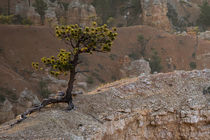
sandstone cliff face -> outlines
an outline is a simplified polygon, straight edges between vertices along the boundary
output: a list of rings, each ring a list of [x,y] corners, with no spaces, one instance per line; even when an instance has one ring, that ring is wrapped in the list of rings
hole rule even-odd
[[[23,122],[11,128],[7,125],[13,121],[6,123],[0,127],[0,139],[69,139],[82,140],[86,139],[91,140],[131,140],[154,139],[160,140],[165,139],[174,139],[178,140],[189,139],[194,140],[198,139],[206,140],[210,140],[210,91],[210,70],[204,70],[200,71],[189,71],[191,72],[180,71],[164,74],[142,75],[138,77],[124,80],[113,83],[100,88],[84,96],[77,96],[74,102],[77,109],[69,112],[62,111],[62,107],[53,107],[44,109],[40,112],[32,114]]]
[[[78,23],[76,24],[86,25],[90,23],[89,17],[92,16],[96,16],[95,8],[91,5],[91,1],[77,0],[65,0],[59,1],[55,0],[54,2],[49,0],[43,0],[47,3],[48,9],[46,10],[45,19],[45,24],[50,24],[54,23],[55,24],[59,23],[66,24],[73,24]],[[35,12],[33,5],[33,4],[35,0],[19,0],[17,1],[11,1],[10,8],[11,14],[15,14],[20,15],[24,17],[28,17],[30,19],[36,24],[40,24],[40,17],[37,12]],[[3,7],[7,7],[8,4],[5,2]]]
[[[170,31],[171,29],[171,25],[167,16],[168,9],[167,6],[167,0],[143,0],[142,3],[142,7],[143,11],[142,15],[143,19],[143,24],[153,26],[163,30]]]
[[[65,23],[79,23],[82,25],[88,25],[91,21],[90,17],[97,17],[95,9],[100,9],[97,14],[104,20],[104,24],[108,18],[114,16],[114,26],[126,26],[142,24],[148,25],[162,29],[170,32],[173,28],[178,29],[183,27],[195,25],[200,13],[199,5],[201,5],[203,0],[138,0],[129,0],[114,2],[108,2],[116,5],[104,5],[96,0],[57,0],[53,1],[47,0],[43,0],[48,4],[48,9],[46,12],[46,19],[45,24],[60,23],[64,24]],[[10,14],[18,14],[29,18],[36,24],[40,24],[40,19],[39,15],[35,11],[33,6],[32,6],[35,0],[19,0],[15,1],[10,1]],[[0,13],[2,10],[7,13],[8,9],[8,4],[7,0],[2,0],[0,3]],[[98,5],[92,5],[97,1]],[[110,7],[112,8],[105,8]],[[114,8],[115,10],[111,9]]]

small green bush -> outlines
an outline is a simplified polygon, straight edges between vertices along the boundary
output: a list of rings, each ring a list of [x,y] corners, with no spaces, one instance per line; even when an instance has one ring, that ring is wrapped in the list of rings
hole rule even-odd
[[[10,100],[16,101],[18,98],[16,94],[11,90],[7,88],[1,87],[0,88],[0,93],[5,93],[1,96],[4,96],[8,98]]]
[[[92,77],[88,77],[86,81],[88,84],[93,84],[94,82],[93,78]]]
[[[13,24],[28,25],[32,25],[33,23],[30,19],[24,18],[19,15],[11,15],[7,16],[3,15],[0,15],[0,24]]]
[[[134,51],[132,52],[128,55],[131,59],[136,60],[140,58],[140,53],[137,52],[139,51]]]
[[[115,60],[117,57],[118,56],[114,54],[110,54],[109,56],[111,60]]]
[[[112,75],[111,78],[114,82],[115,81],[117,80],[117,77],[114,75]]]
[[[113,17],[109,17],[106,22],[110,28],[111,27],[112,27],[114,23],[114,19],[115,20]]]
[[[7,16],[1,15],[0,16],[0,24],[12,24],[13,18],[15,16],[11,15]]]
[[[210,11],[210,6],[206,0],[205,0],[201,6],[200,5],[200,10],[201,12],[199,17],[198,22],[201,26],[204,26],[204,28],[210,26],[210,13],[209,15]]]
[[[140,33],[137,37],[137,41],[141,44],[145,43],[144,42],[144,36],[141,34]]]
[[[6,100],[5,96],[0,93],[0,103],[2,103]]]
[[[151,38],[146,39],[144,36],[145,35],[139,34],[137,37],[137,41],[139,42],[141,46],[140,51],[140,55],[144,57],[145,57],[145,53],[147,45]]]
[[[195,60],[196,56],[196,53],[194,53],[196,52],[192,53],[192,58],[194,58]]]
[[[40,80],[38,84],[39,84],[39,93],[43,98],[47,98],[51,93],[52,92],[48,90],[48,82],[43,80]]]
[[[190,66],[191,69],[196,69],[197,65],[196,66],[196,62],[190,62],[189,66]]]
[[[159,54],[155,51],[154,51],[150,61],[149,62],[150,68],[151,66],[151,71],[152,73],[156,72],[160,72],[162,70],[161,59],[158,55]]]

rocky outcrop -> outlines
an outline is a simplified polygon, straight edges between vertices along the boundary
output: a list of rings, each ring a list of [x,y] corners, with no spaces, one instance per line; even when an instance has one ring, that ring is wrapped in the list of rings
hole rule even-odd
[[[142,13],[143,19],[143,23],[147,25],[150,25],[156,27],[160,29],[165,29],[163,30],[169,31],[173,28],[180,30],[180,28],[182,28],[187,27],[187,26],[196,24],[196,22],[199,16],[200,12],[199,4],[203,2],[198,0],[197,1],[181,0],[144,0],[142,1],[143,11],[143,15]]]
[[[164,139],[174,139],[178,140],[189,139],[193,140],[198,139],[206,140],[210,139],[210,91],[210,70],[205,70],[199,71],[197,70],[188,72],[184,71],[177,71],[164,74],[142,75],[135,78],[118,81],[109,85],[106,85],[86,95],[77,96],[74,100],[76,106],[75,110],[68,112],[63,111],[61,105],[60,107],[48,108],[42,110],[41,112],[32,114],[23,122],[11,128],[7,125],[14,121],[6,123],[0,127],[0,139],[69,139],[82,140],[86,139],[99,140],[130,140],[153,139],[161,140]]]
[[[30,107],[39,105],[41,103],[36,95],[31,91],[26,88],[21,92],[21,93],[18,100],[19,105],[21,105],[28,108]]]
[[[167,16],[168,9],[167,6],[167,0],[143,0],[142,3],[143,14],[142,12],[143,20],[143,24],[152,26],[156,27],[160,29],[165,29],[163,30],[170,31],[171,29],[171,25]]]
[[[12,119],[16,116],[15,115],[13,111],[13,106],[11,102],[7,99],[2,103],[0,103],[0,117],[1,115],[0,119],[0,123],[2,123]]]
[[[120,77],[134,77],[139,76],[139,75],[144,73],[145,74],[147,75],[151,73],[151,69],[149,65],[149,62],[143,59],[144,58],[137,60],[131,61],[128,56],[124,56],[126,57],[123,59],[127,59],[129,61],[124,61],[123,65],[121,71],[120,69],[122,76]]]
[[[199,38],[206,40],[210,40],[210,31],[204,31],[206,32],[201,32],[199,36]]]
[[[45,19],[45,23],[46,25],[50,24],[50,25],[59,23],[62,24],[75,24],[75,23],[83,25],[87,25],[91,22],[89,18],[89,17],[94,16],[96,16],[96,12],[94,7],[91,5],[91,1],[77,0],[64,0],[60,1],[54,0],[56,1],[46,0],[43,1],[47,3],[48,9],[46,10]],[[33,24],[40,24],[40,17],[33,7],[33,4],[35,0],[17,0],[19,1],[14,1],[10,4],[11,14],[13,14],[20,15],[24,17],[28,17],[30,19],[35,23]],[[7,3],[5,1],[4,7],[7,7]]]

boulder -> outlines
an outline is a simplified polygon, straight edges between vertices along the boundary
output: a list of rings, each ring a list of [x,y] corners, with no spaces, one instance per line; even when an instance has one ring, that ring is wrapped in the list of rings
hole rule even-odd
[[[139,76],[139,75],[144,73],[145,74],[147,75],[151,73],[151,69],[149,65],[149,62],[143,59],[138,59],[140,60],[129,61],[128,63],[124,63],[121,72],[124,78],[125,77],[134,77]]]
[[[210,31],[204,31],[206,32],[201,32],[199,36],[199,38],[206,40],[210,40]]]
[[[12,109],[13,109],[13,105],[12,104],[9,100],[6,99],[3,103],[4,104],[0,104],[0,117],[1,115],[0,119],[0,123],[2,123],[9,120],[13,119],[15,116],[15,115]]]
[[[28,108],[34,106],[39,105],[41,103],[38,98],[32,91],[27,89],[26,87],[21,93],[18,100],[18,103],[23,106]]]

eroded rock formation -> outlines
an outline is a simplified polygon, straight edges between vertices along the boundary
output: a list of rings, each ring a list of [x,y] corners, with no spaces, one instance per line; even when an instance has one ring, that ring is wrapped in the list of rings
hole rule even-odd
[[[64,0],[56,1],[58,0],[53,1],[49,0],[45,0],[43,1],[47,3],[48,9],[46,10],[45,19],[45,24],[48,25],[60,23],[61,24],[73,24],[78,23],[76,24],[86,25],[90,23],[92,21],[88,18],[95,15],[96,17],[96,12],[94,7],[91,5],[91,1],[87,0]],[[19,0],[15,1],[11,1],[10,6],[10,14],[21,15],[22,17],[26,17],[30,19],[36,24],[40,24],[40,17],[33,7],[33,4],[35,0]],[[4,9],[4,11],[8,11],[8,4],[6,0],[3,0],[2,4],[3,4],[0,8]]]
[[[60,139],[58,138],[82,140],[86,139],[101,140],[131,140],[154,139],[160,140],[165,139],[174,139],[178,140],[189,139],[193,140],[198,139],[206,140],[210,139],[210,91],[210,70],[192,71],[188,72],[184,71],[177,71],[170,73],[163,74],[143,75],[135,78],[119,81],[102,87],[86,95],[77,96],[74,102],[77,109],[70,112],[63,111],[61,106],[43,109],[41,112],[35,113],[30,116],[22,123],[11,128],[7,125],[15,120],[4,124],[0,127],[0,139],[17,139],[21,138],[28,139]]]

